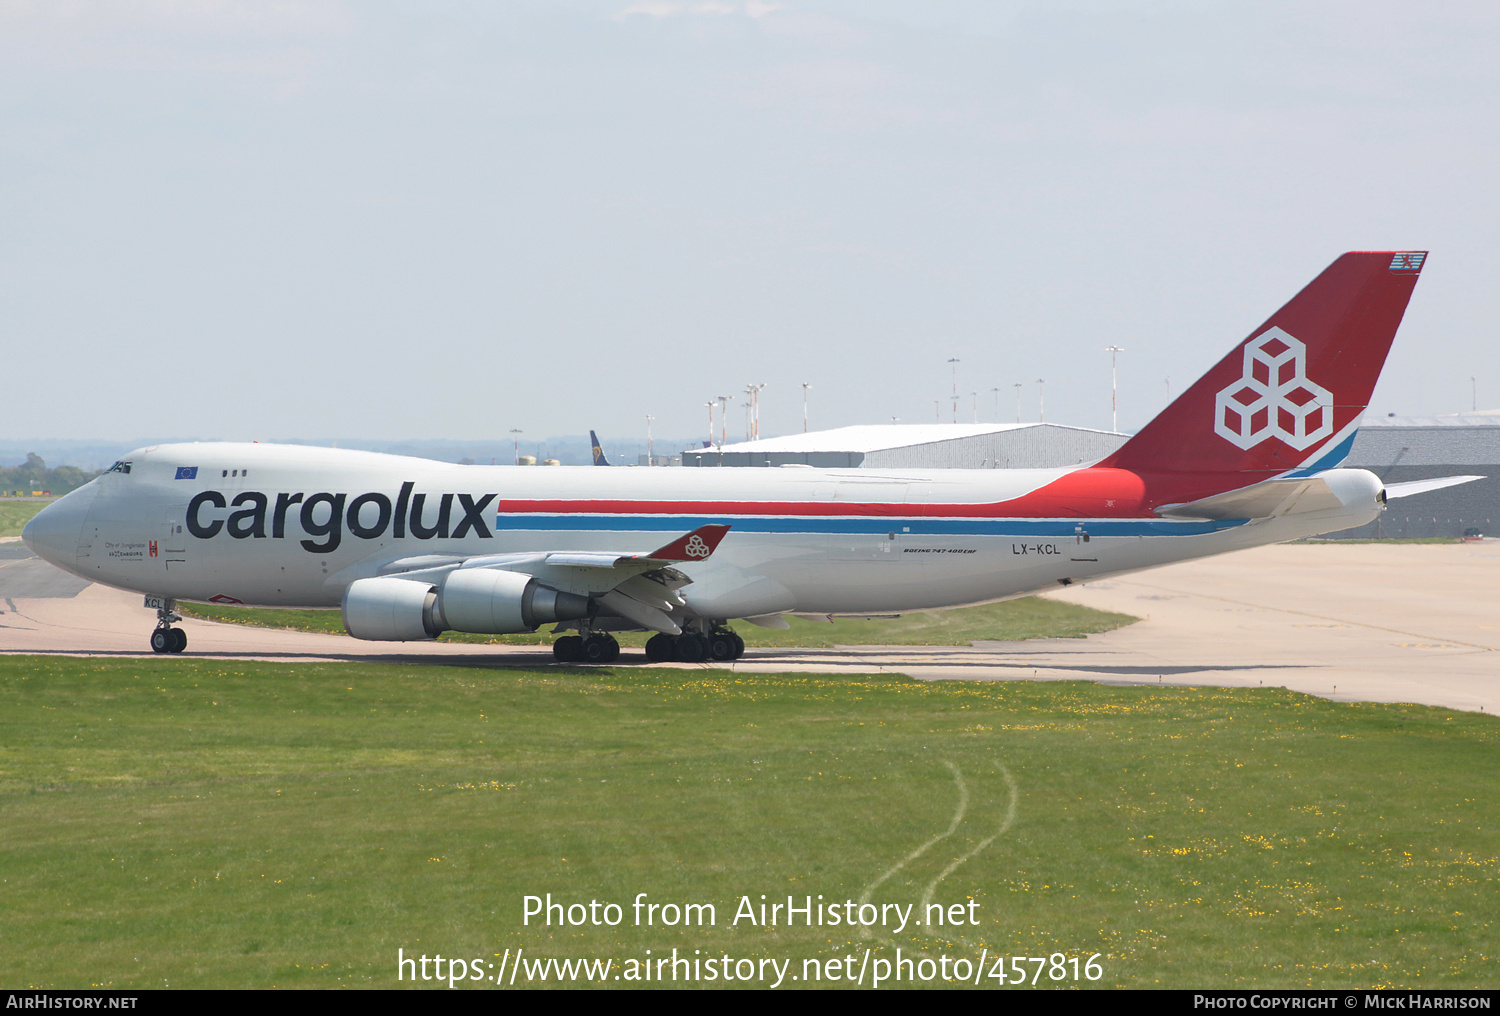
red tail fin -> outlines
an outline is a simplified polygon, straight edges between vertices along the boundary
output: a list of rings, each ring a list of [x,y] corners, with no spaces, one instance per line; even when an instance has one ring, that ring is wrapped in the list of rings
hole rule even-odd
[[[1426,256],[1425,252],[1346,252],[1101,465],[1149,473],[1257,473],[1236,486],[1298,468],[1328,468],[1342,460],[1368,402]]]

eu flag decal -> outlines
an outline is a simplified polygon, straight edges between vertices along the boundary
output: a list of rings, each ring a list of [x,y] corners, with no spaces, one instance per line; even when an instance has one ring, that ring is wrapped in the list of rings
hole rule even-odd
[[[196,479],[196,476],[198,467],[194,466],[181,466],[176,469],[175,479],[181,480],[184,479]]]

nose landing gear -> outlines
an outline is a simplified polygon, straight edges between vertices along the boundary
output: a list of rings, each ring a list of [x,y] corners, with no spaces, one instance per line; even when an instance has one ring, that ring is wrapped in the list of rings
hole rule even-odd
[[[150,646],[154,653],[182,653],[187,645],[187,636],[183,630],[172,626],[174,622],[181,621],[181,616],[175,613],[175,599],[163,599],[157,609],[157,626],[150,636]]]

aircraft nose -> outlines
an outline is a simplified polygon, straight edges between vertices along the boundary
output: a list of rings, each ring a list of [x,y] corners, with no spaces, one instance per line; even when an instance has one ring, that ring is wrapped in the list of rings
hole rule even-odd
[[[80,536],[96,491],[92,489],[81,489],[64,496],[46,507],[26,524],[22,531],[22,540],[33,553],[59,567],[72,571],[76,566]]]

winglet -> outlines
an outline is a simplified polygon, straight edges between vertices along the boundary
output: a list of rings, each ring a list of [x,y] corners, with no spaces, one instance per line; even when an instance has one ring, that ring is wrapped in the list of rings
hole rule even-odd
[[[646,557],[662,560],[688,562],[706,559],[712,554],[731,527],[724,524],[708,524],[698,528],[651,553]]]

